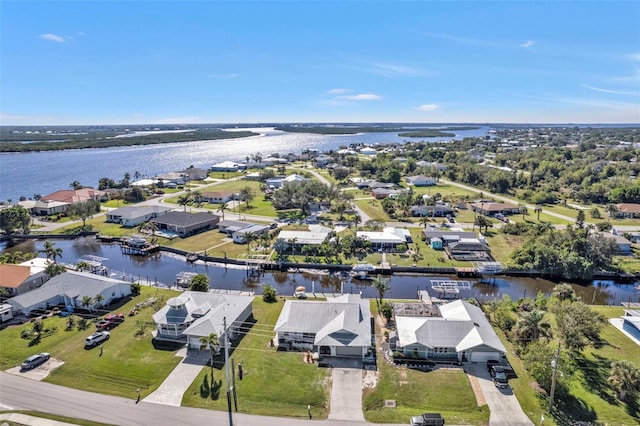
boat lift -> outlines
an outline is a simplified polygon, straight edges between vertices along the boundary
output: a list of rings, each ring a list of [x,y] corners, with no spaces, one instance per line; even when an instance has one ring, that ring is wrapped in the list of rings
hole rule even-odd
[[[439,298],[452,298],[459,297],[460,290],[470,290],[473,283],[469,281],[449,280],[430,280],[432,289],[439,294]]]

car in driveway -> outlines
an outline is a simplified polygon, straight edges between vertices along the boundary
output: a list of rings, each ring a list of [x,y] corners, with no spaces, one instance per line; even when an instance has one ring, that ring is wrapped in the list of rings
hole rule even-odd
[[[24,360],[21,364],[21,370],[27,370],[32,369],[44,363],[50,359],[50,353],[40,353],[31,356]]]
[[[85,339],[85,347],[89,347],[90,348],[102,343],[110,338],[110,333],[107,331],[99,331],[92,334]]]
[[[105,319],[107,321],[114,323],[120,323],[124,321],[125,319],[125,315],[122,313],[118,313],[116,314],[111,314],[106,316]]]
[[[492,377],[495,386],[499,388],[504,388],[508,387],[508,380],[507,375],[505,371],[501,366],[497,366],[493,365],[491,368],[490,373]]]

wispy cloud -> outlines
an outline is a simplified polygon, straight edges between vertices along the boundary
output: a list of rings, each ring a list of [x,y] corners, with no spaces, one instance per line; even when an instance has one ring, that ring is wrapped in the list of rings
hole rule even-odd
[[[453,42],[457,44],[473,46],[490,47],[502,47],[503,44],[493,41],[480,39],[478,38],[464,37],[451,34],[443,33],[436,33],[419,31],[416,33],[432,38],[434,38]]]
[[[640,53],[630,53],[632,54],[625,55],[625,58],[632,61],[639,62],[640,62]]]
[[[523,48],[528,48],[536,44],[535,43],[535,42],[531,40],[529,40],[519,46]]]
[[[440,105],[434,104],[423,104],[416,108],[417,110],[421,111],[425,111],[429,112],[430,111],[434,111],[438,109],[440,109]]]
[[[39,38],[44,40],[51,41],[59,43],[63,43],[67,41],[65,37],[49,33],[45,33],[47,34],[40,34]]]
[[[240,77],[240,75],[236,73],[229,73],[227,74],[213,74],[210,76],[214,78],[225,79],[232,79]]]
[[[337,96],[336,99],[344,100],[359,101],[367,101],[378,100],[382,99],[381,96],[371,93],[362,93],[364,94],[346,95]]]
[[[331,89],[326,92],[329,95],[335,96],[339,95],[343,95],[347,93],[353,92],[353,90],[344,88],[334,88],[336,89]]]
[[[391,78],[402,76],[425,76],[429,75],[429,72],[418,68],[397,64],[375,62],[371,62],[368,64],[370,67],[369,71],[372,73]]]
[[[581,87],[591,90],[604,93],[623,95],[634,96],[640,96],[640,92],[626,91],[615,90],[600,88],[596,87],[585,84],[581,84]]]

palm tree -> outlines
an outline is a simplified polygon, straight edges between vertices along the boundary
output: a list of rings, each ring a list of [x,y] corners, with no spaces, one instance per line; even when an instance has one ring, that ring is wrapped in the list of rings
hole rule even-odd
[[[155,232],[159,230],[157,224],[151,221],[148,221],[143,223],[138,226],[138,231],[142,233],[146,232],[150,232],[152,237],[156,236],[155,235]]]
[[[56,248],[54,244],[55,243],[53,243],[49,241],[45,241],[43,250],[44,254],[45,252],[46,258],[51,260],[55,263],[57,258],[62,256],[62,249],[60,248]]]
[[[224,202],[222,203],[221,203],[216,211],[219,212],[221,212],[222,216],[222,220],[224,220],[225,216],[224,215],[225,209],[226,211],[229,207],[228,203]]]
[[[178,197],[177,202],[179,205],[183,206],[184,211],[186,212],[186,207],[191,201],[191,194],[189,193],[184,193]]]
[[[613,204],[609,204],[606,206],[606,210],[608,215],[609,220],[614,216],[615,216],[618,211],[617,207]]]
[[[523,221],[525,220],[525,216],[528,212],[528,209],[525,204],[521,203],[518,205],[519,211],[519,213],[522,214],[523,220]]]
[[[96,294],[98,295],[94,296],[93,300],[95,303],[96,308],[101,307],[102,307],[101,302],[104,301],[104,296],[101,294]]]
[[[357,213],[353,215],[353,220],[355,224],[355,227],[357,233],[359,223],[362,221],[362,217]]]
[[[636,392],[640,391],[640,369],[636,368],[632,362],[624,360],[612,362],[609,376],[607,380],[611,386],[619,392],[619,400],[625,400],[627,396],[635,397]]]
[[[192,192],[192,197],[197,207],[200,207],[202,203],[203,199],[203,196],[201,192],[196,190]]]
[[[537,215],[537,220],[540,221],[540,213],[542,212],[542,208],[539,204],[534,207],[534,211]]]
[[[75,180],[72,182],[71,182],[70,186],[73,190],[77,190],[82,188],[82,186],[79,181]]]
[[[200,345],[199,350],[210,350],[210,361],[211,375],[210,382],[213,387],[213,375],[214,361],[213,359],[216,351],[216,347],[220,344],[216,333],[211,333],[207,336],[201,336],[199,339]]]
[[[80,272],[82,272],[88,269],[89,269],[90,266],[88,262],[84,261],[79,261],[76,265],[76,270]]]
[[[249,256],[250,252],[251,245],[256,239],[257,241],[258,235],[254,232],[246,232],[244,235],[244,241],[247,245],[247,256]]]
[[[288,242],[290,245],[292,252],[293,257],[295,262],[295,244],[296,244],[298,239],[297,238],[293,238],[293,239],[288,240]]]
[[[82,297],[81,302],[82,306],[86,307],[84,308],[90,308],[88,307],[92,305],[93,299],[91,296],[86,295]]]
[[[379,275],[372,280],[372,288],[378,291],[380,305],[383,301],[384,294],[391,289],[390,281],[388,278],[384,278]]]
[[[516,325],[515,331],[519,339],[521,339],[525,345],[538,339],[544,332],[544,331],[549,329],[550,324],[542,319],[545,315],[544,311],[534,310],[522,316]]]

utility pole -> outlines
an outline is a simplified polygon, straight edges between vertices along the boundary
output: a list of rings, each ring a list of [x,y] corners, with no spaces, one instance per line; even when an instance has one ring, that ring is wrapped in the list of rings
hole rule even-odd
[[[224,317],[223,320],[224,340],[225,362],[226,386],[226,391],[228,406],[229,422],[229,426],[233,426],[232,407],[231,401],[230,384],[229,358],[229,353],[228,332],[227,328],[226,317]]]
[[[554,357],[551,362],[551,365],[553,369],[552,376],[552,380],[550,392],[549,407],[549,412],[551,412],[553,407],[554,397],[556,382],[557,371],[558,367],[560,351],[560,342],[559,344],[556,353]]]

